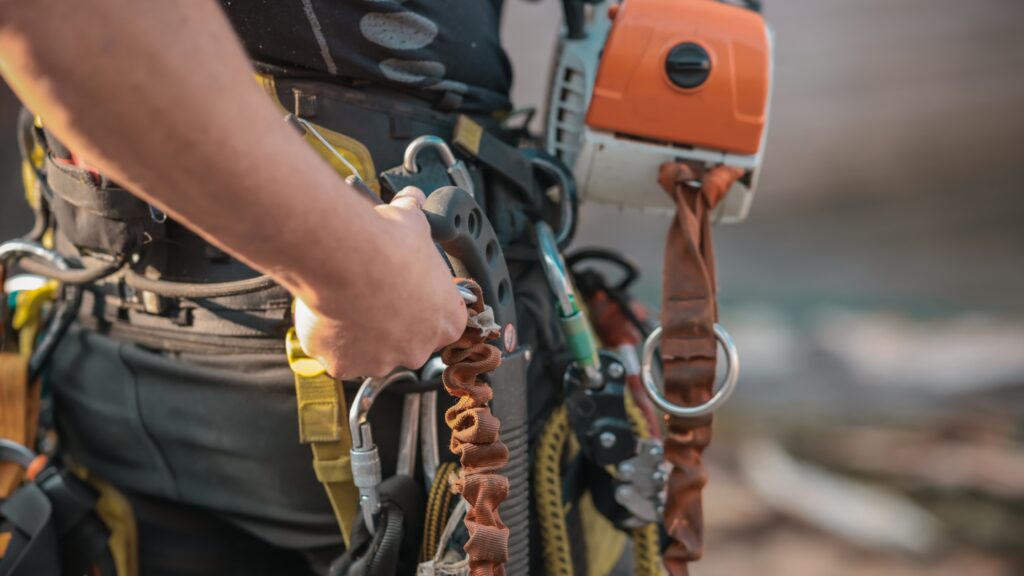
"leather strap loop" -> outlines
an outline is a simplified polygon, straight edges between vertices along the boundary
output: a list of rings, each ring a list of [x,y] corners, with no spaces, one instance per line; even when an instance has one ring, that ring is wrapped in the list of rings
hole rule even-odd
[[[718,313],[716,299],[717,289],[709,212],[742,172],[722,165],[701,176],[685,164],[667,163],[661,167],[659,182],[678,207],[666,241],[662,311],[663,344],[661,348],[666,398],[677,405],[697,405],[708,401],[712,395],[715,380],[717,351],[714,328]],[[664,514],[665,527],[671,540],[664,554],[665,567],[672,576],[688,575],[688,563],[699,559],[702,554],[703,526],[701,491],[708,478],[701,454],[710,441],[712,416],[694,419],[667,417],[668,433],[665,444],[665,454],[672,467],[668,483],[668,498]],[[690,185],[696,177],[700,177],[700,189]]]

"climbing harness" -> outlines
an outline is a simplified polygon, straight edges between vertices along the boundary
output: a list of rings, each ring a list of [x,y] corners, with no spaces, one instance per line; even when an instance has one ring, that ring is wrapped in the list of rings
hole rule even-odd
[[[341,530],[354,530],[348,538],[349,550],[333,567],[339,573],[387,574],[398,567],[390,558],[413,540],[398,527],[423,521],[424,512],[390,507],[382,492],[384,485],[402,483],[411,487],[415,477],[418,439],[424,482],[431,493],[422,543],[416,536],[417,558],[442,573],[463,561],[465,569],[475,574],[504,574],[510,553],[510,531],[499,513],[499,506],[514,519],[518,534],[515,543],[518,565],[528,561],[528,492],[520,487],[509,500],[509,478],[501,474],[509,462],[510,448],[498,438],[503,418],[510,426],[513,447],[523,463],[508,468],[525,483],[527,473],[525,408],[516,408],[512,396],[499,404],[503,416],[496,416],[490,405],[496,389],[517,389],[523,403],[525,352],[515,346],[515,314],[508,271],[495,233],[474,197],[471,173],[440,137],[420,136],[407,145],[402,165],[381,175],[386,187],[416,185],[429,192],[423,207],[433,237],[455,275],[463,277],[458,286],[470,313],[465,335],[429,362],[418,374],[401,370],[382,380],[365,379],[352,401],[349,420],[351,483],[338,484],[334,493],[350,507],[355,502],[363,512],[355,522],[345,514],[338,514]],[[309,442],[306,422],[315,419],[322,424],[333,424],[344,399],[343,387],[324,372],[321,364],[302,353],[293,330],[289,334],[289,359],[296,378],[302,439]],[[384,480],[379,447],[374,443],[370,411],[374,402],[386,388],[404,394],[395,477]],[[443,550],[452,512],[458,510],[452,493],[461,494],[465,502],[464,523],[468,534],[464,559],[442,562]],[[445,421],[452,430],[451,451],[459,460],[458,470],[440,461],[437,427],[437,388],[438,384],[458,399],[445,413]],[[305,399],[303,389],[312,389],[313,380],[327,392]],[[507,363],[502,363],[502,350],[486,341],[496,338],[504,343]],[[316,134],[316,127],[300,121],[305,130]],[[338,441],[337,434],[326,438],[330,444]],[[316,139],[328,148],[331,144],[321,137]],[[314,464],[322,482],[320,463]],[[341,468],[347,460],[338,458]]]
[[[5,522],[4,532],[0,536],[0,574],[7,576],[33,576],[53,574],[93,574],[97,576],[115,576],[116,563],[108,546],[109,531],[94,509],[99,495],[92,487],[48,456],[34,452],[39,423],[42,385],[39,376],[76,314],[80,298],[77,288],[65,287],[73,294],[52,309],[49,320],[43,321],[44,307],[55,298],[57,288],[49,282],[38,282],[28,276],[6,278],[4,273],[17,258],[36,257],[58,270],[70,270],[68,262],[58,254],[33,241],[13,240],[0,244],[0,297],[4,304],[0,318],[0,330],[6,333],[8,293],[16,293],[12,327],[19,332],[18,353],[0,351],[0,516]]]
[[[257,80],[298,133],[352,188],[379,204],[411,184],[427,193],[423,208],[433,240],[449,266],[470,313],[463,336],[424,365],[345,386],[303,351],[291,323],[290,297],[267,276],[256,274],[188,233],[165,214],[80,164],[28,114],[19,126],[25,162],[23,172],[37,224],[26,240],[0,245],[0,271],[14,266],[61,283],[38,282],[14,301],[23,350],[30,342],[35,351],[7,365],[27,406],[38,392],[37,377],[77,313],[117,338],[173,352],[206,352],[210,346],[284,353],[293,372],[299,442],[310,446],[313,473],[326,494],[347,550],[330,567],[331,576],[467,575],[607,573],[630,539],[637,575],[682,574],[701,555],[702,522],[699,496],[706,476],[700,455],[710,439],[711,416],[735,390],[740,367],[734,345],[717,320],[710,222],[740,220],[747,212],[760,165],[770,81],[770,37],[759,14],[717,2],[638,0],[594,3],[589,24],[579,0],[566,0],[567,33],[554,79],[545,150],[526,149],[491,119],[424,110],[383,92],[379,101],[349,87],[298,77],[258,75]],[[0,510],[19,529],[0,565],[0,574],[57,573],[7,570],[24,551],[88,533],[88,553],[61,556],[78,574],[95,566],[105,576],[113,561],[107,547],[94,545],[108,533],[94,510],[97,492],[57,462],[33,457],[35,422],[10,420],[24,435],[0,442],[0,460],[11,459],[21,489]],[[667,242],[660,328],[628,294],[639,271],[628,259],[610,250],[590,249],[563,256],[575,234],[580,199],[677,212]],[[62,523],[63,508],[52,506],[50,524],[27,521],[24,512],[60,490],[77,491],[81,523]],[[388,425],[380,405],[401,398],[401,423]],[[723,348],[724,382],[714,387],[719,347]],[[442,450],[438,420],[450,428],[449,450]],[[642,111],[676,109],[671,119]],[[613,281],[600,268],[618,270],[620,279]],[[651,22],[649,41],[640,22]]]

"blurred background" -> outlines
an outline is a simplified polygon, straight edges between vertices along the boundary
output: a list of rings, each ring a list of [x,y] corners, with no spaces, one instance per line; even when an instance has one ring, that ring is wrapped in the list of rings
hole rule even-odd
[[[765,12],[776,36],[776,82],[765,166],[757,199],[748,222],[715,229],[723,321],[738,345],[744,366],[739,391],[717,421],[706,498],[706,558],[693,569],[698,576],[759,574],[832,575],[1024,575],[1024,254],[1024,32],[1024,1],[1003,0],[766,0]],[[560,15],[559,0],[507,1],[504,39],[516,66],[516,105],[542,107]],[[621,248],[645,266],[639,296],[656,306],[666,218],[589,205],[584,209],[577,246],[600,243]],[[14,129],[18,103],[0,84],[0,239],[27,232],[32,220],[22,198]]]

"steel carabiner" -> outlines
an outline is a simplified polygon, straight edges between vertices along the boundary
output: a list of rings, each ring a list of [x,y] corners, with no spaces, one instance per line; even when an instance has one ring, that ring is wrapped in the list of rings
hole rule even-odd
[[[48,361],[59,342],[76,316],[81,302],[81,290],[73,285],[66,285],[71,296],[60,303],[52,319],[42,331],[38,344],[32,354],[29,365],[29,381],[35,381]],[[64,271],[72,269],[69,262],[60,254],[43,246],[37,242],[20,239],[0,243],[0,266],[5,267],[13,260],[28,256],[42,259],[59,270]]]
[[[476,197],[473,181],[468,168],[465,163],[456,158],[450,147],[439,137],[432,135],[423,135],[413,140],[405,149],[402,168],[413,175],[419,172],[419,167],[417,161],[420,152],[428,148],[433,148],[438,151],[454,184],[469,193],[471,197]]]
[[[353,481],[359,492],[359,501],[366,527],[371,534],[376,533],[375,517],[381,510],[379,487],[382,481],[381,461],[379,451],[373,440],[371,427],[368,418],[370,410],[382,391],[395,382],[406,379],[416,380],[416,376],[412,371],[402,370],[391,374],[383,379],[368,378],[364,380],[357,393],[349,412],[349,422],[352,444],[350,452]]]
[[[535,225],[536,239],[542,268],[550,288],[557,299],[559,317],[567,343],[574,359],[585,372],[590,387],[599,387],[603,381],[597,341],[590,323],[579,304],[568,269],[560,252],[551,227],[545,221],[538,221]]]

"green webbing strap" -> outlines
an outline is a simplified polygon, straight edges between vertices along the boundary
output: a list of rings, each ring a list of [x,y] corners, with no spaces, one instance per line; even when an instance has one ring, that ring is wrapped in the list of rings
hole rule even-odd
[[[311,446],[313,457],[313,466],[317,479],[323,484],[335,514],[346,548],[358,511],[358,492],[353,482],[350,460],[352,441],[347,422],[348,410],[341,383],[328,376],[321,362],[304,354],[293,327],[286,336],[286,347],[288,360],[295,377],[300,442]]]

